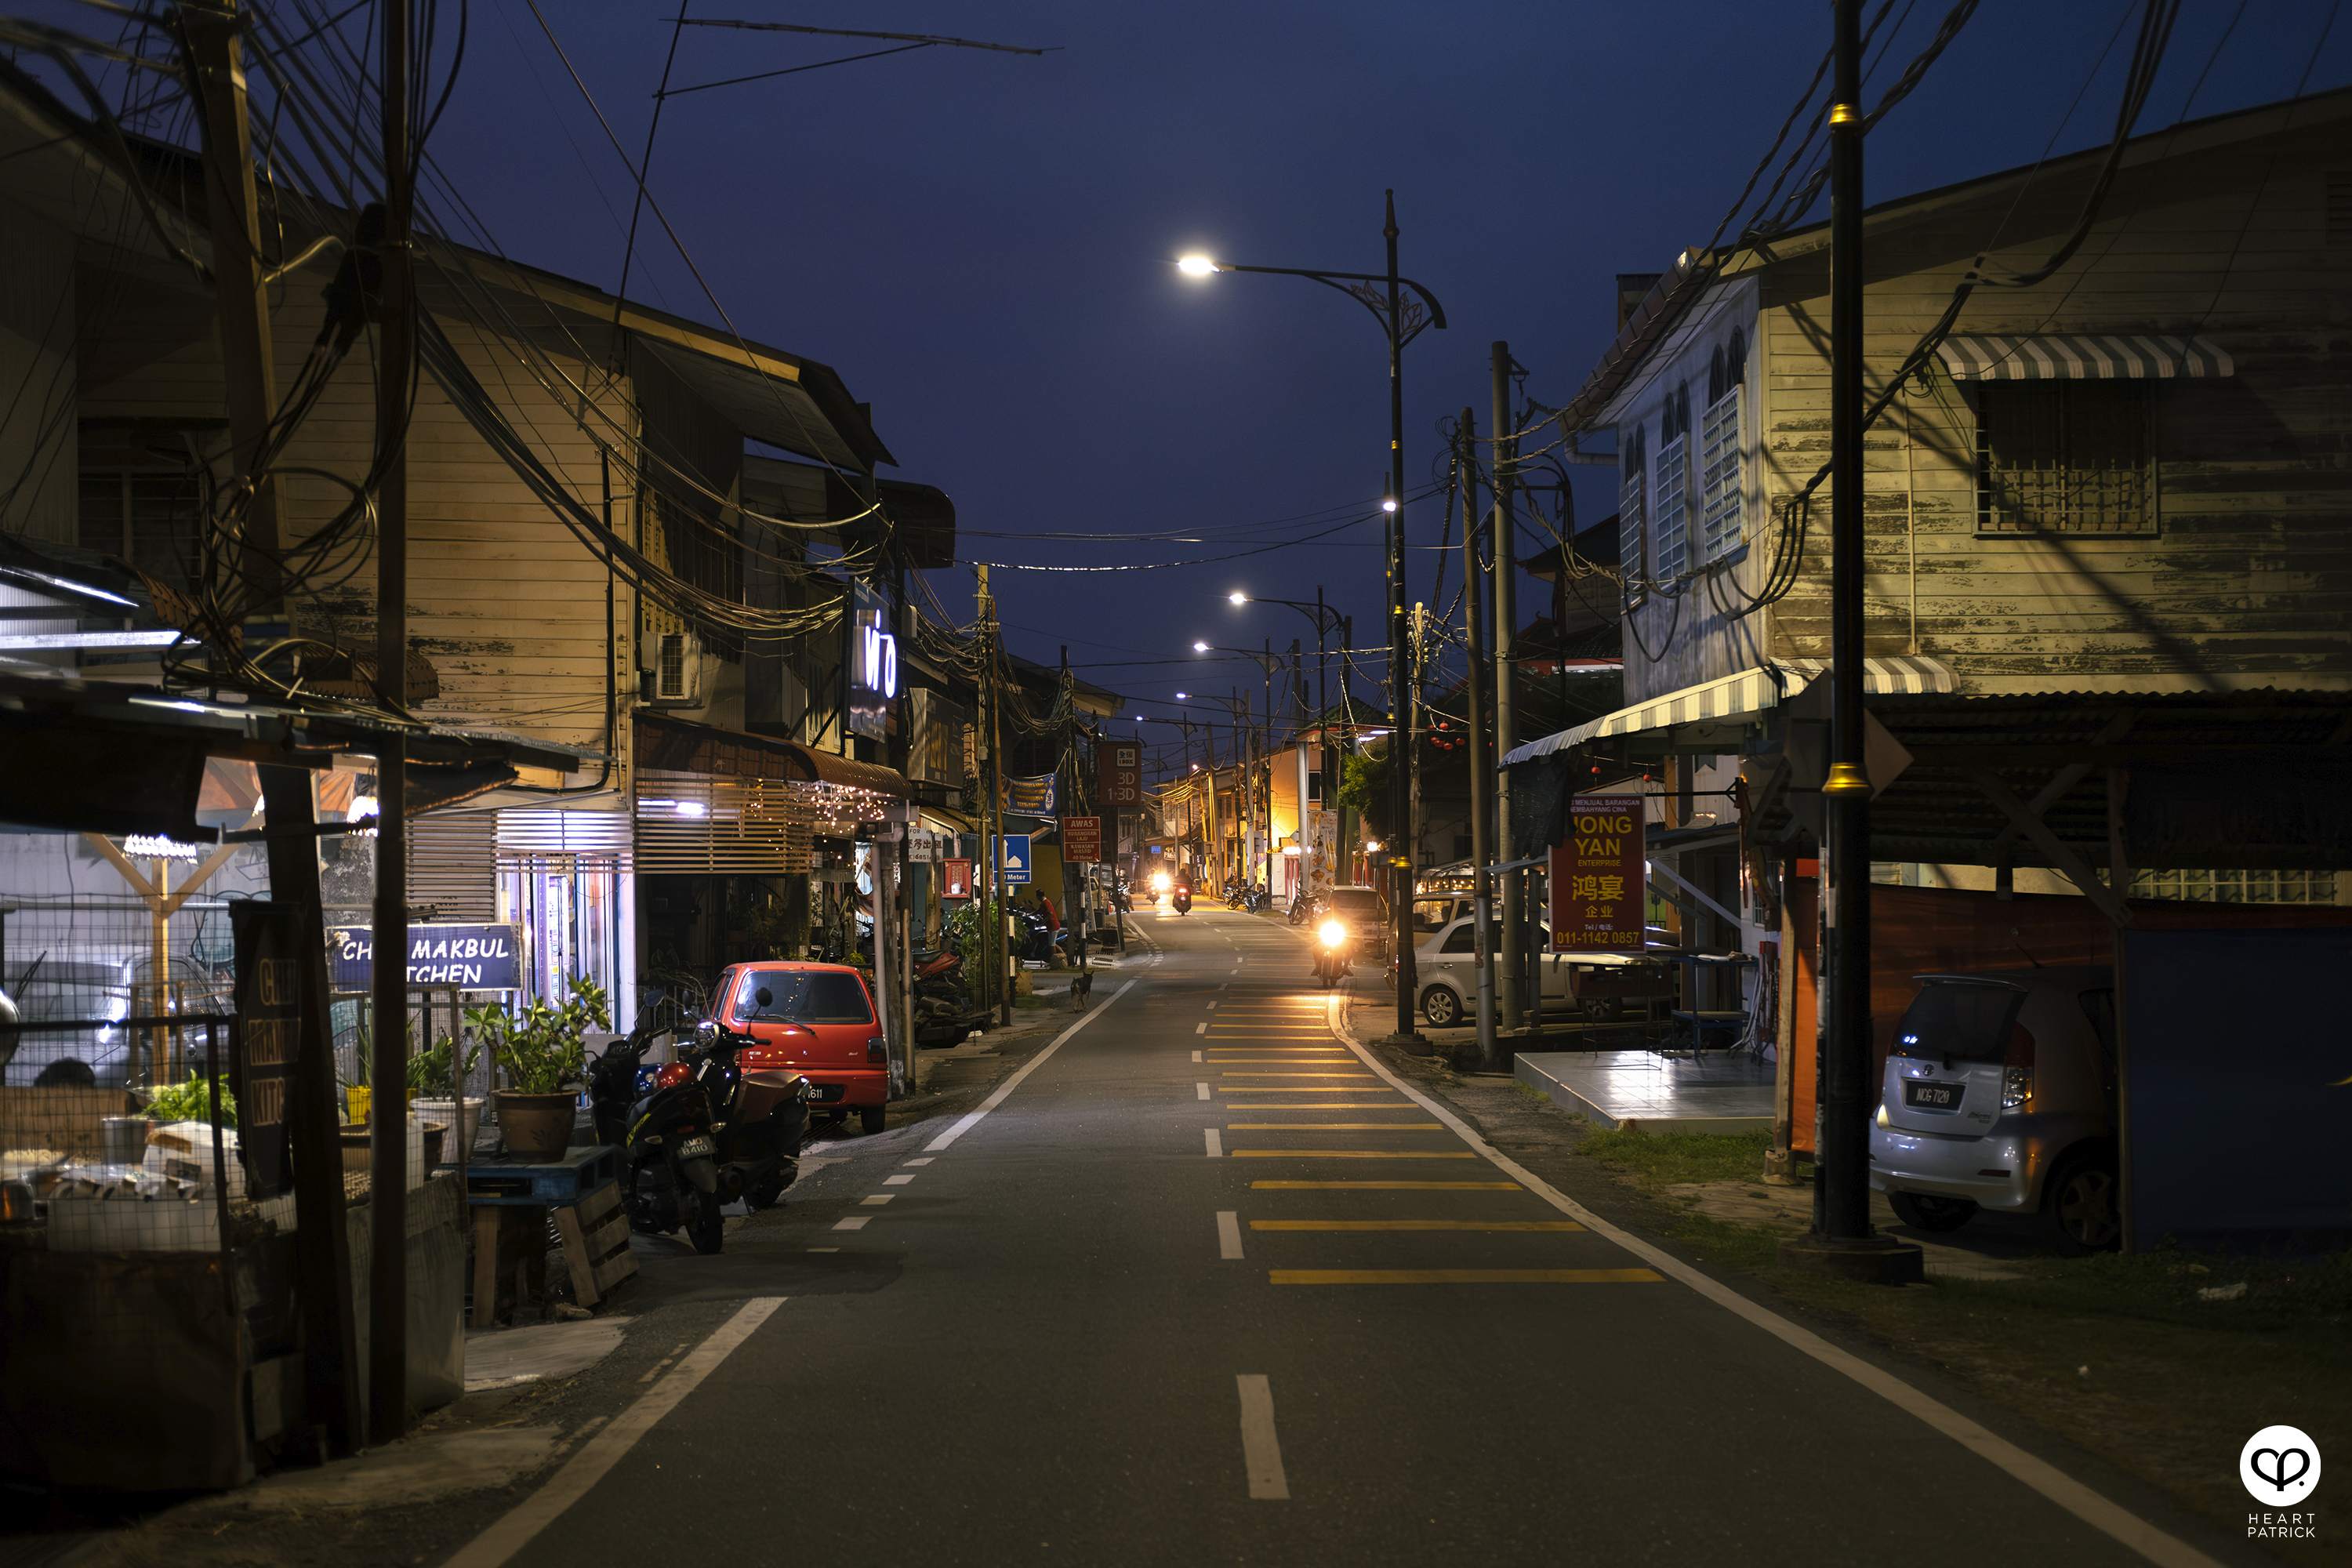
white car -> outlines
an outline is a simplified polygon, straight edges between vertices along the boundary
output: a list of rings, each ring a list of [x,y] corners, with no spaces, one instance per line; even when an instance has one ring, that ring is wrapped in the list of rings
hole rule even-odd
[[[1543,1012],[1575,1013],[1597,1022],[1622,1017],[1626,999],[1672,994],[1673,976],[1664,968],[1637,956],[1597,953],[1561,954],[1542,951],[1537,958]],[[1476,982],[1475,964],[1475,919],[1468,916],[1454,919],[1416,947],[1417,1006],[1425,1021],[1433,1026],[1447,1028],[1475,1018]],[[1541,925],[1548,940],[1549,922]]]

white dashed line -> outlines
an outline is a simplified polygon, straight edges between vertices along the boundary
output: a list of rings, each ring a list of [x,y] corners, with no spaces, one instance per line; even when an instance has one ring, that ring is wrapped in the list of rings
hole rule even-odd
[[[1275,1424],[1269,1380],[1265,1374],[1236,1374],[1241,1407],[1241,1427],[1250,1497],[1255,1500],[1286,1500],[1289,1497]]]
[[[1192,1054],[1192,1061],[1196,1064],[1202,1063],[1202,1051],[1196,1049]]]
[[[1203,1129],[1206,1156],[1212,1158],[1220,1158],[1223,1157],[1220,1130],[1213,1128]]]
[[[820,1253],[824,1254],[838,1253],[841,1249],[836,1247],[814,1247],[804,1249],[810,1253]]]
[[[908,1160],[902,1163],[905,1166],[915,1167],[926,1166],[933,1162],[934,1156],[923,1156]]]
[[[871,1206],[886,1205],[897,1194],[866,1194],[859,1200],[861,1205]]]
[[[1197,1100],[1207,1100],[1211,1099],[1210,1087],[1206,1082],[1196,1082]]]
[[[1237,1211],[1218,1211],[1215,1215],[1221,1259],[1241,1259],[1244,1256],[1240,1229],[1238,1224]]]
[[[1204,1035],[1207,1027],[1206,1021],[1196,1025],[1196,1034]]]
[[[836,1231],[855,1231],[862,1229],[870,1223],[871,1216],[854,1216],[839,1220],[832,1228]]]
[[[899,1173],[890,1175],[884,1178],[884,1185],[902,1185],[911,1183],[915,1178],[912,1174]]]

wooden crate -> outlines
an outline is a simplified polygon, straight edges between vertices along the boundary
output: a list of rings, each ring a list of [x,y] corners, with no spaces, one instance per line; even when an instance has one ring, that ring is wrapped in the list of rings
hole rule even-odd
[[[622,1280],[638,1271],[630,1243],[629,1215],[618,1184],[605,1185],[574,1205],[553,1207],[551,1215],[563,1245],[579,1306],[593,1308]]]

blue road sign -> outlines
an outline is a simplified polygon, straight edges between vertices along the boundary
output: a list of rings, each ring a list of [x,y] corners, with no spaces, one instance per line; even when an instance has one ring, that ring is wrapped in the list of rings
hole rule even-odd
[[[1032,834],[1008,834],[998,837],[999,853],[998,871],[1002,881],[1008,885],[1029,884],[1032,880]]]

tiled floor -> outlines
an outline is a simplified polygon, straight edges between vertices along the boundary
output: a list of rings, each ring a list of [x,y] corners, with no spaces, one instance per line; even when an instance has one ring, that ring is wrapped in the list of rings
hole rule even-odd
[[[1659,1131],[1731,1132],[1769,1129],[1773,1112],[1773,1066],[1748,1057],[1666,1058],[1649,1051],[1523,1053],[1515,1058],[1515,1075],[1568,1110],[1582,1113],[1603,1128],[1634,1121]]]

